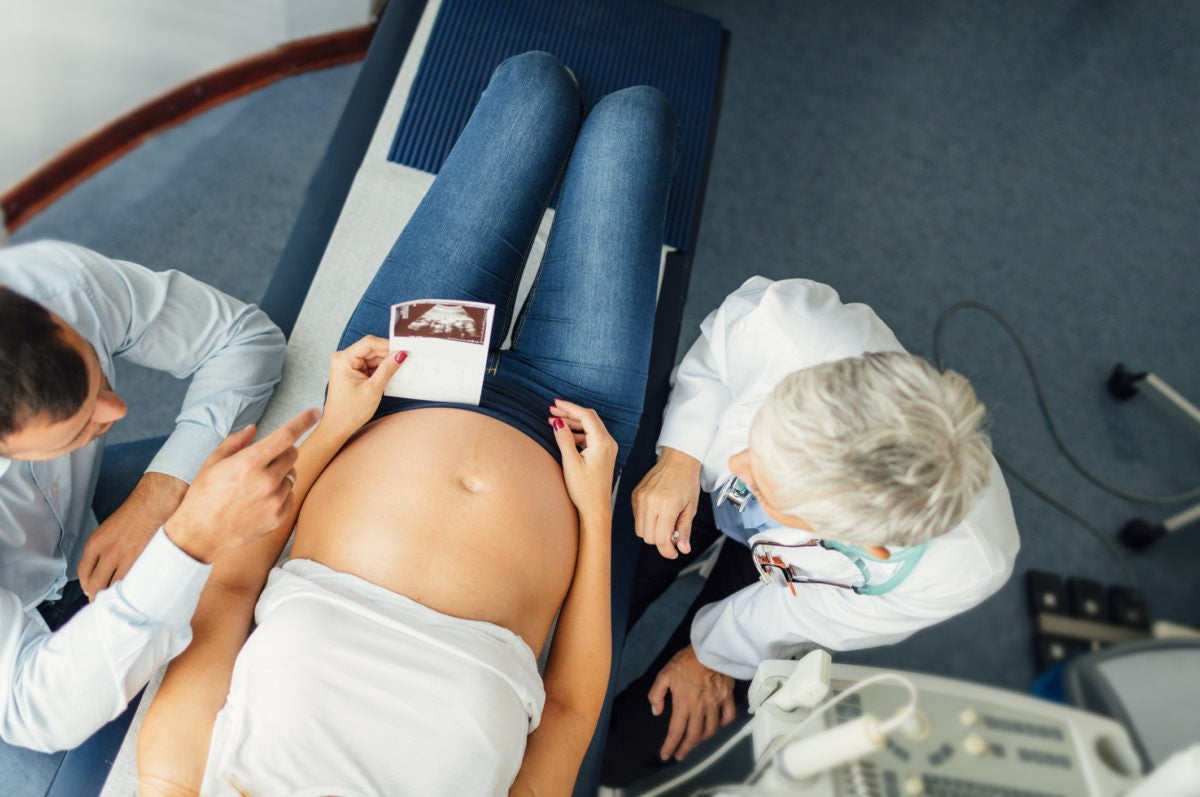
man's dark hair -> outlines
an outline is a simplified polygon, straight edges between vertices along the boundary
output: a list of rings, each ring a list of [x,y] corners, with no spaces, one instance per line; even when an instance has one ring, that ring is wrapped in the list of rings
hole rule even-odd
[[[75,414],[86,400],[89,386],[87,367],[83,357],[64,338],[61,327],[44,307],[4,286],[0,286],[0,438],[19,430],[23,424],[40,415],[46,415],[56,422],[65,420]]]

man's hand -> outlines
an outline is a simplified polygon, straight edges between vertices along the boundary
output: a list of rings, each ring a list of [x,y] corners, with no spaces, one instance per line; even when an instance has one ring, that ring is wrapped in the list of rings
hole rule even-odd
[[[93,600],[99,591],[122,579],[145,547],[157,529],[176,510],[188,488],[187,483],[169,475],[151,472],[144,475],[129,496],[96,530],[85,545],[79,566],[80,585],[89,599]]]
[[[719,727],[727,725],[737,716],[732,693],[734,680],[730,677],[710,669],[698,661],[693,647],[689,645],[674,656],[659,673],[648,694],[652,712],[656,717],[662,713],[667,693],[671,694],[672,710],[668,732],[660,753],[660,758],[665,761],[672,757],[680,761],[696,746],[713,735]]]
[[[318,410],[307,410],[268,436],[251,445],[255,430],[252,425],[228,436],[208,458],[196,477],[178,509],[164,524],[165,533],[181,549],[197,560],[209,563],[223,550],[251,542],[267,534],[286,519],[292,506],[292,467],[298,456],[295,444],[302,434],[316,423],[320,416]]]
[[[691,524],[697,510],[700,489],[699,480],[701,462],[690,455],[665,446],[659,459],[632,492],[632,500],[636,534],[647,544],[656,545],[663,558],[676,559],[679,552],[690,553]],[[675,531],[679,535],[673,540]]]

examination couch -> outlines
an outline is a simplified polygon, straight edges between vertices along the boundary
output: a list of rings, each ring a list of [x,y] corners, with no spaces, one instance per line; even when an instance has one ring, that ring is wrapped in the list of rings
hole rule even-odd
[[[260,304],[290,338],[285,376],[260,426],[268,431],[302,408],[321,404],[328,357],[311,354],[332,351],[348,314],[395,237],[428,188],[496,65],[509,56],[532,49],[551,51],[576,73],[587,105],[607,93],[631,85],[653,84],[671,100],[681,123],[680,161],[668,211],[652,356],[642,426],[619,486],[614,525],[613,566],[614,657],[609,698],[577,783],[576,794],[595,794],[612,692],[620,661],[639,540],[634,536],[629,492],[655,460],[654,448],[676,352],[720,104],[728,34],[715,19],[647,0],[390,0],[381,15],[368,52],[326,154],[318,168],[275,273]],[[144,705],[104,731],[108,736],[69,754],[49,794],[77,796],[102,791],[106,795],[130,795],[135,789],[134,739]],[[546,224],[530,259],[540,258]],[[141,702],[148,704],[153,683]]]

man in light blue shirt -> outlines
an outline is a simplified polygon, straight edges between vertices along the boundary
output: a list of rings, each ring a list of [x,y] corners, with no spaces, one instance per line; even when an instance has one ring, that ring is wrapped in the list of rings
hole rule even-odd
[[[0,443],[0,738],[11,744],[47,751],[73,747],[121,711],[157,668],[188,644],[190,621],[214,551],[260,534],[291,489],[286,479],[303,419],[250,446],[253,429],[230,435],[258,418],[281,376],[285,338],[263,312],[176,271],[156,272],[66,243],[40,242],[0,250],[0,301],[10,308],[0,320]],[[114,386],[114,359],[118,357],[192,380],[172,432],[127,500],[98,527],[91,506],[103,450],[102,435],[127,411]],[[59,598],[75,573],[92,604],[54,634],[36,609]],[[37,305],[50,313],[38,320]]]

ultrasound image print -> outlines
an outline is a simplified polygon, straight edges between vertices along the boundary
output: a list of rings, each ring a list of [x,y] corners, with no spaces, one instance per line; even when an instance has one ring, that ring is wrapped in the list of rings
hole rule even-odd
[[[482,344],[486,338],[487,308],[446,303],[417,303],[404,304],[397,310],[393,337],[417,337],[436,338]]]

